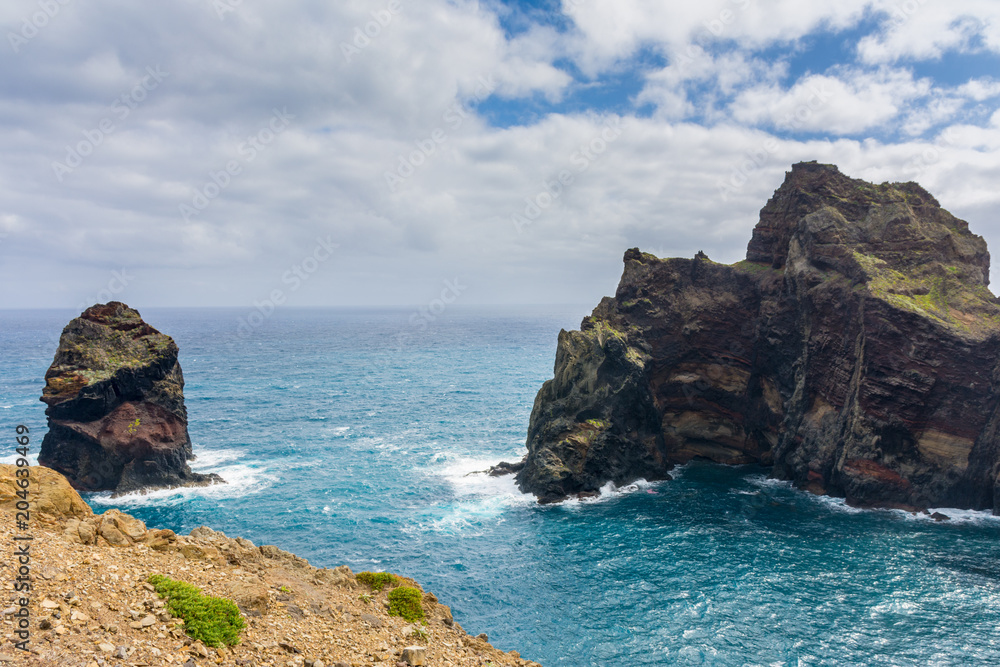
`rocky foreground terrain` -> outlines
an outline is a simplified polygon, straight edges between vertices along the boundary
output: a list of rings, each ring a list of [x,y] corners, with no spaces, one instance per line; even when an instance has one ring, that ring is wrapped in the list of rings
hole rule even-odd
[[[697,457],[727,464],[757,463],[772,467],[773,475],[818,493],[839,496],[856,505],[915,508],[952,507],[1000,510],[1000,305],[988,288],[989,256],[985,242],[916,183],[872,184],[844,176],[833,164],[797,163],[762,211],[742,263],[722,265],[700,253],[692,259],[662,259],[633,248],[624,254],[624,273],[614,297],[606,297],[576,331],[560,332],[553,378],[538,391],[531,417],[524,462],[497,466],[495,473],[516,472],[519,486],[545,502],[596,494],[604,484],[668,478],[672,467]]]
[[[45,376],[46,383],[41,399],[47,406],[48,429],[39,454],[39,462],[64,474],[75,488],[88,491],[111,490],[119,494],[150,488],[208,484],[222,482],[218,476],[193,473],[187,462],[193,457],[183,393],[184,379],[178,359],[178,348],[174,340],[146,323],[136,311],[119,302],[91,306],[64,328],[53,362]]]
[[[15,528],[15,466],[0,464],[0,534],[6,554],[13,553],[14,537],[31,534],[30,653],[16,649],[13,643],[19,594],[14,594],[15,559],[5,556],[0,585],[3,595],[1,665],[23,665],[27,667],[197,667],[213,665],[240,667],[367,667],[371,665],[457,665],[533,667],[537,664],[491,647],[485,635],[470,637],[431,593],[423,593],[422,604],[427,623],[409,623],[387,613],[386,590],[377,593],[358,581],[348,568],[323,569],[274,546],[261,546],[202,527],[185,537],[164,529],[148,529],[141,521],[113,509],[96,516],[61,475],[44,467],[30,467],[31,520],[28,532]],[[154,573],[196,585],[207,594],[235,600],[246,618],[246,627],[237,646],[212,648],[190,639],[146,580]],[[404,584],[420,588],[417,583],[403,577]]]

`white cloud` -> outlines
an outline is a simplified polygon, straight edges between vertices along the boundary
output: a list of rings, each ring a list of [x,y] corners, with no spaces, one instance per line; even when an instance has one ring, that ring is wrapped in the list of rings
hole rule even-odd
[[[648,45],[676,54],[692,43],[707,43],[720,40],[731,41],[744,48],[758,47],[774,43],[790,43],[820,28],[840,29],[850,26],[862,17],[871,0],[845,0],[835,3],[807,3],[794,0],[773,0],[766,2],[751,0],[706,0],[696,3],[666,3],[659,0],[623,0],[614,3],[586,2],[576,5],[573,0],[563,0],[564,11],[572,18],[580,34],[572,50],[580,66],[591,76]]]
[[[1000,81],[990,78],[982,78],[978,79],[972,79],[958,87],[954,91],[956,95],[980,102],[996,97],[1000,96]]]
[[[662,118],[676,120],[698,115],[710,120],[719,113],[717,107],[736,91],[752,85],[762,85],[766,82],[774,86],[787,69],[783,61],[766,61],[741,51],[714,54],[695,45],[690,45],[670,55],[670,65],[647,75],[645,84],[637,99],[638,105],[651,104],[657,106],[657,115]]]
[[[463,277],[469,301],[592,301],[615,289],[623,249],[637,244],[664,255],[692,255],[700,248],[724,262],[741,258],[759,210],[793,161],[815,159],[837,163],[848,175],[885,180],[916,178],[982,234],[1000,210],[994,185],[1000,159],[1000,120],[982,128],[960,116],[968,103],[990,105],[1000,90],[993,79],[976,79],[952,89],[914,77],[906,69],[844,66],[789,82],[783,57],[761,58],[756,47],[784,45],[823,26],[850,26],[867,4],[859,1],[821,7],[813,3],[708,1],[683,8],[662,2],[582,3],[573,10],[575,29],[567,36],[539,26],[510,39],[485,7],[466,1],[409,3],[348,59],[343,51],[386,2],[246,2],[221,21],[207,2],[165,3],[139,7],[107,0],[68,6],[18,54],[0,59],[0,203],[0,281],[18,288],[4,291],[0,306],[71,305],[102,288],[111,269],[133,267],[137,298],[151,304],[246,304],[271,290],[283,272],[327,235],[342,248],[294,298],[300,304],[420,302],[444,278]],[[503,129],[491,127],[464,105],[488,82],[508,104],[522,97],[560,99],[582,86],[553,64],[568,56],[593,74],[612,67],[645,46],[674,57],[714,28],[734,46],[684,65],[678,58],[648,77],[637,102],[658,105],[653,119],[623,115],[621,134],[607,140],[609,115],[597,112],[543,114],[535,123]],[[59,183],[51,168],[108,117],[116,127]],[[109,106],[159,64],[170,75],[121,119]],[[884,127],[925,134],[958,122],[946,140],[904,139],[894,143],[837,138]],[[203,211],[184,221],[178,210],[235,160],[240,168]],[[511,219],[566,171],[573,179],[520,234]],[[296,118],[250,160],[238,146],[267,127],[274,108],[285,109]],[[809,129],[824,138],[803,142],[774,136],[774,129]],[[2,9],[11,26],[35,3],[17,0]],[[822,103],[799,122],[795,113],[825,87]],[[386,171],[400,179],[394,192],[386,182]]]
[[[984,48],[1000,54],[1000,6],[992,0],[957,0],[950,2],[936,2],[932,0],[881,0],[872,4],[888,17],[883,30],[876,34],[865,37],[858,45],[858,51],[863,61],[872,64],[890,63],[905,59],[937,59],[949,51],[968,52],[976,49],[978,39]]]
[[[745,123],[770,126],[783,130],[807,132],[829,132],[836,135],[854,134],[882,126],[898,117],[909,103],[928,96],[933,85],[927,80],[916,80],[909,71],[885,69],[874,73],[855,70],[844,70],[832,75],[811,75],[800,80],[787,90],[775,85],[756,86],[739,94],[732,105],[732,118]]]

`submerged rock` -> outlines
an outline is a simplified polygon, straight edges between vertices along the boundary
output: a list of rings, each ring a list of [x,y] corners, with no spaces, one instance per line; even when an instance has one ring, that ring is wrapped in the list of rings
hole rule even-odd
[[[1000,509],[1000,305],[988,289],[989,254],[985,243],[916,183],[875,185],[849,178],[832,165],[797,163],[762,211],[744,261],[730,266],[714,262],[702,253],[694,259],[661,259],[633,248],[624,254],[625,270],[614,298],[606,297],[575,332],[560,331],[554,374],[536,396],[528,431],[528,453],[516,478],[520,488],[546,502],[597,491],[608,481],[621,485],[639,478],[663,479],[673,466],[698,457],[727,464],[756,463],[773,466],[772,475],[813,491],[844,497],[854,505]]]
[[[38,463],[63,473],[74,487],[83,491],[111,490],[118,494],[148,489],[207,484],[224,481],[217,475],[192,473],[187,461],[193,459],[183,395],[184,382],[175,342],[143,321],[138,312],[120,302],[92,306],[64,328],[56,355],[45,377],[46,383],[41,400],[46,403],[49,429],[41,445]]]

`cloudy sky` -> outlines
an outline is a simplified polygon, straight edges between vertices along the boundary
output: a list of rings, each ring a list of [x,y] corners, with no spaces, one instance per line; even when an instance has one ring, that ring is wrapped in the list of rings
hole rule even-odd
[[[137,307],[204,305],[248,306],[276,292],[290,305],[415,305],[428,302],[457,280],[463,303],[595,303],[617,285],[624,250],[635,245],[661,256],[691,256],[700,249],[724,263],[741,259],[759,210],[793,162],[814,159],[837,164],[847,174],[876,182],[917,180],[991,244],[1000,248],[1000,7],[995,0],[843,0],[831,4],[786,0],[482,0],[176,0],[156,4],[111,0],[5,0],[0,7],[5,42],[0,46],[0,250],[1,308],[76,306],[111,294]]]

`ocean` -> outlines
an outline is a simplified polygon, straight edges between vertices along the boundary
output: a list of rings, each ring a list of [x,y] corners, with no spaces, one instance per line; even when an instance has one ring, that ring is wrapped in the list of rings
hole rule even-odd
[[[837,499],[815,497],[768,477],[767,469],[692,463],[676,470],[672,481],[610,489],[601,499],[541,507],[515,489],[512,479],[477,475],[494,462],[520,459],[535,392],[552,373],[558,330],[577,327],[587,308],[450,308],[432,321],[409,310],[281,309],[236,331],[246,311],[217,309],[145,309],[134,303],[151,325],[175,338],[179,346],[196,470],[219,472],[229,483],[206,488],[162,491],[113,499],[102,493],[84,497],[98,513],[115,506],[155,526],[184,533],[201,524],[294,552],[318,566],[390,571],[413,577],[452,608],[455,617],[470,634],[487,633],[492,644],[549,666],[624,665],[1000,665],[1000,520],[987,513],[942,509],[952,520],[942,523],[896,510],[853,510]],[[29,425],[37,446],[45,429],[44,406],[38,399],[63,326],[78,312],[0,310],[0,432],[11,435],[0,460],[12,462],[14,426]]]

